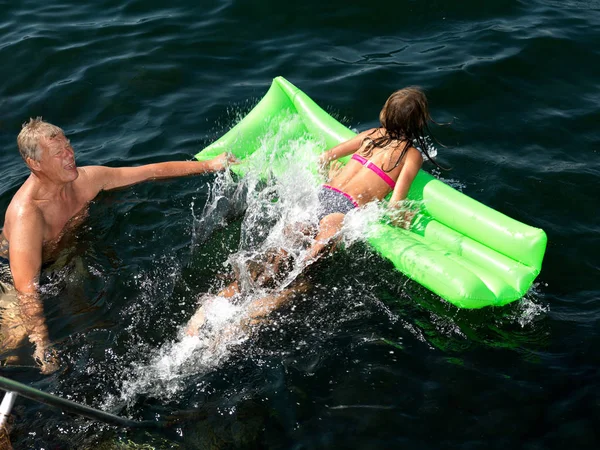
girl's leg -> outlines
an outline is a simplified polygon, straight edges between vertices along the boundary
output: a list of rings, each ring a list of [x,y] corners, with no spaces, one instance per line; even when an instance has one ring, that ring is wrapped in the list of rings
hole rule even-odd
[[[334,213],[326,216],[319,222],[319,229],[314,242],[308,250],[304,261],[309,264],[313,262],[323,253],[333,247],[332,239],[341,229],[345,215],[342,213]],[[279,308],[291,298],[293,294],[307,290],[307,285],[303,283],[299,285],[282,291],[275,295],[254,300],[249,306],[249,310],[248,318],[251,323],[269,314],[274,310]],[[204,309],[201,307],[192,318],[188,324],[187,329],[187,334],[193,335],[197,334],[198,328],[202,326],[205,320]],[[221,296],[229,297],[239,292],[239,285],[235,282],[220,293]],[[269,261],[273,265],[277,266],[273,261]]]
[[[295,283],[293,287],[285,289],[272,296],[264,297],[253,301],[249,306],[246,321],[246,325],[251,325],[259,322],[259,320],[268,315],[275,310],[286,304],[293,296],[308,290],[309,284],[305,282]]]
[[[204,324],[206,320],[206,316],[205,311],[206,303],[210,303],[213,299],[213,298],[207,300],[205,304],[201,305],[187,323],[185,327],[185,333],[190,336],[194,336],[198,335],[200,329]],[[239,285],[237,279],[218,293],[217,297],[222,297],[229,298],[239,293]]]
[[[326,216],[319,222],[319,231],[315,237],[315,241],[308,250],[305,260],[306,262],[310,263],[317,259],[324,251],[329,250],[333,247],[334,242],[332,242],[332,238],[341,230],[343,221],[345,216],[343,213],[334,213]]]
[[[319,230],[312,245],[308,250],[304,262],[309,264],[313,262],[326,251],[331,249],[333,246],[332,238],[340,231],[345,215],[341,213],[334,213],[326,216],[319,222]],[[262,298],[255,300],[250,304],[248,318],[251,323],[255,323],[261,318],[266,316],[289,301],[293,294],[296,294],[307,290],[308,286],[305,282],[291,288],[286,289],[272,296]]]

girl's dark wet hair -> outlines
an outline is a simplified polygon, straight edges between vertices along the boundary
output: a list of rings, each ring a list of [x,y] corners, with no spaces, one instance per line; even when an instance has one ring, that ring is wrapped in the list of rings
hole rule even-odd
[[[415,143],[432,163],[441,169],[446,170],[435,162],[429,154],[424,134],[431,134],[427,122],[431,120],[427,99],[422,90],[417,87],[412,86],[394,92],[387,100],[380,113],[380,124],[388,132],[383,136],[375,138],[367,137],[366,156],[370,156],[375,148],[382,148],[395,141],[404,141],[404,146],[398,159],[388,168],[382,168],[385,172],[390,172],[399,165],[410,147]]]

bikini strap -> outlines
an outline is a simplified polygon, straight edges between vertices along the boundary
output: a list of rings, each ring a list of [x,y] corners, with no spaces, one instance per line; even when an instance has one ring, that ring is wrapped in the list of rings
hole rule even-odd
[[[362,165],[364,166],[368,161],[365,157],[356,153],[354,153],[351,159],[352,159],[358,162]]]
[[[361,155],[354,153],[351,159],[352,159],[358,162],[362,165],[368,168],[378,175],[381,179],[385,182],[394,190],[396,182],[386,173],[380,168],[376,165]]]
[[[346,193],[342,191],[341,190],[326,184],[325,183],[322,187],[329,190],[336,192],[342,195],[348,199],[354,206],[358,208],[360,206],[359,204],[353,197]]]

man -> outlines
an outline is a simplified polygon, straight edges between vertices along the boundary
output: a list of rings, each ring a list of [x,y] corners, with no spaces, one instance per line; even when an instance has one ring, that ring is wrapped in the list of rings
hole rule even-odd
[[[114,189],[153,179],[176,177],[206,173],[221,170],[236,160],[230,155],[222,154],[212,160],[203,162],[189,161],[157,163],[135,167],[113,168],[101,166],[76,167],[74,151],[61,128],[37,118],[25,123],[17,139],[18,148],[31,174],[14,196],[6,211],[4,227],[0,235],[0,257],[8,259],[20,312],[22,326],[14,326],[13,331],[21,330],[35,347],[34,356],[41,366],[42,372],[49,373],[56,369],[56,363],[49,351],[50,342],[39,294],[39,277],[42,263],[53,259],[62,237],[85,213],[86,205],[102,191]],[[9,288],[5,284],[0,291],[8,292]]]

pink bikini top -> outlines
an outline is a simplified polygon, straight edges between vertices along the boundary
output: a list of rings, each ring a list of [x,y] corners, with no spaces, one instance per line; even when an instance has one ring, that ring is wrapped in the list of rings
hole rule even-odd
[[[394,190],[396,184],[392,178],[388,175],[380,168],[376,165],[364,157],[360,155],[355,153],[351,158],[371,170],[375,173]]]

